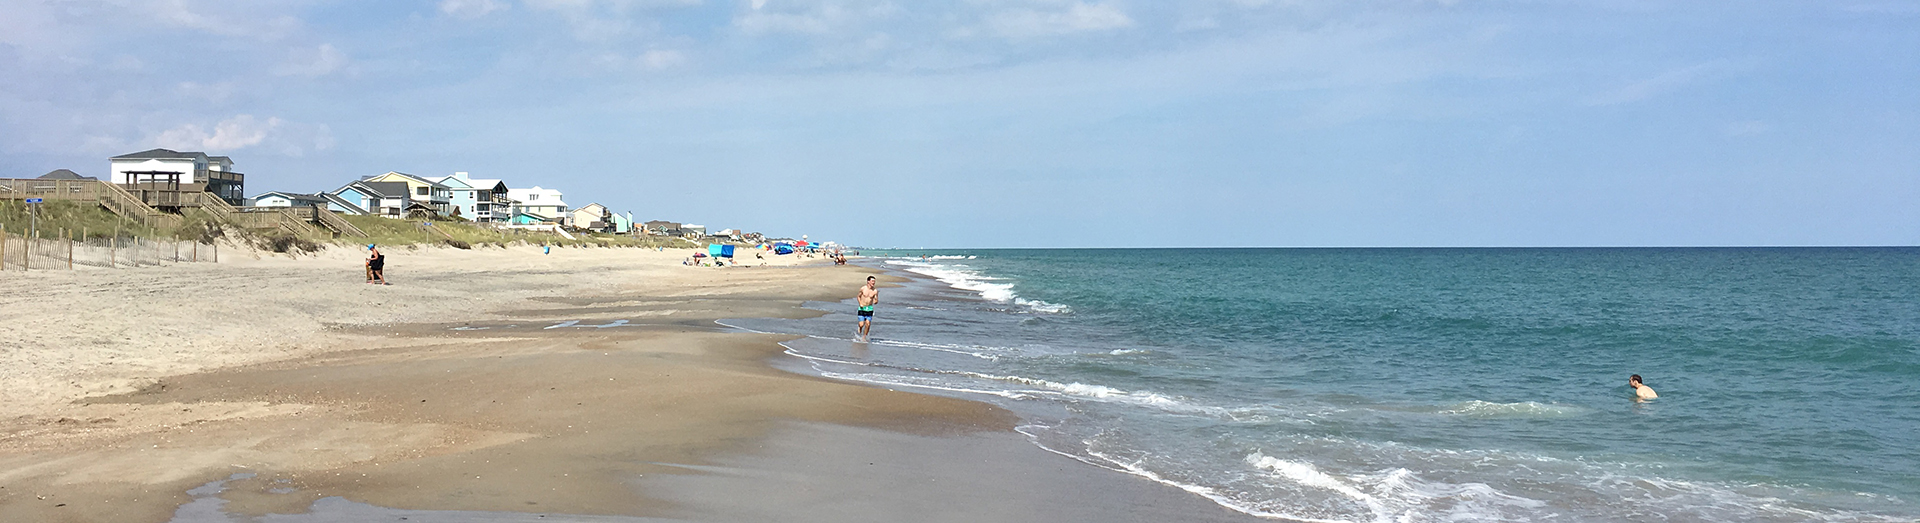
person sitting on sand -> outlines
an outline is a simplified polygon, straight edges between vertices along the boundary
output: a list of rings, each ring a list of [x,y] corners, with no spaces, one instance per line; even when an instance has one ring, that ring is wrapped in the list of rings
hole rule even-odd
[[[878,302],[877,283],[875,276],[869,276],[865,284],[859,291],[856,298],[859,308],[857,313],[859,318],[858,325],[859,336],[863,339],[870,337],[871,323],[874,312],[874,307]]]
[[[1641,401],[1659,398],[1657,394],[1651,387],[1649,387],[1644,384],[1640,375],[1635,374],[1630,376],[1629,381],[1629,385],[1635,390],[1636,399]]]
[[[383,270],[384,268],[384,257],[374,244],[369,244],[368,247],[370,254],[366,262],[367,275],[369,284],[389,284],[384,278]]]

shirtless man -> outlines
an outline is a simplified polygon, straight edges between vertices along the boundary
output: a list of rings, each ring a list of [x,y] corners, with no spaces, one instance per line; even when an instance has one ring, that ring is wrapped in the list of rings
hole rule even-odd
[[[1643,383],[1641,376],[1636,374],[1629,377],[1629,385],[1635,390],[1636,399],[1641,401],[1655,399],[1659,397],[1654,390]]]
[[[858,315],[859,319],[858,326],[859,337],[864,340],[869,337],[874,308],[878,301],[877,282],[875,276],[869,276],[864,286],[859,289],[856,299],[859,306]]]

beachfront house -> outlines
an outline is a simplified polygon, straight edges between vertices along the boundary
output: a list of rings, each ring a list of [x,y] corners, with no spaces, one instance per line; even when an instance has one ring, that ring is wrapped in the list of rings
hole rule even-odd
[[[326,203],[325,207],[329,210],[336,213],[348,215],[365,215],[370,214],[369,211],[359,206],[358,203],[350,201],[339,195],[331,193],[322,192],[314,195],[323,199]]]
[[[523,210],[515,209],[509,219],[508,223],[515,225],[559,225],[553,218],[530,213]]]
[[[120,185],[152,205],[175,206],[195,203],[182,201],[182,193],[209,193],[231,205],[242,205],[244,201],[244,174],[232,171],[232,160],[224,156],[210,156],[202,152],[180,152],[159,148],[110,158],[110,182]]]
[[[49,172],[37,178],[45,180],[97,180],[97,178],[79,175],[73,171],[66,169],[58,169]]]
[[[681,224],[680,229],[681,235],[689,239],[697,240],[707,236],[707,229],[704,225],[688,224]]]
[[[332,193],[370,214],[399,219],[411,200],[409,186],[401,182],[373,182],[362,180],[350,183]]]
[[[472,187],[463,180],[451,176],[430,180],[449,188],[449,205],[450,209],[449,216],[470,220],[473,216],[475,200]]]
[[[453,208],[451,202],[451,189],[446,185],[418,176],[396,172],[389,172],[384,174],[368,177],[363,180],[370,182],[396,182],[406,184],[408,188],[409,204],[418,202],[426,206],[439,216],[449,216],[453,214]]]
[[[569,208],[563,200],[561,191],[534,186],[530,188],[509,188],[509,198],[517,203],[515,207],[516,212],[529,214],[543,218],[547,223],[564,224],[568,216]]]
[[[329,202],[323,197],[312,194],[291,193],[276,191],[270,191],[249,199],[249,205],[257,207],[327,207]]]
[[[596,203],[592,203],[574,210],[571,214],[571,224],[574,228],[597,232],[610,232],[612,228],[611,211],[603,205]]]
[[[618,213],[612,213],[610,217],[613,224],[613,232],[616,234],[631,234],[633,230],[632,213],[628,212],[624,214]]]
[[[650,235],[671,236],[679,236],[681,224],[674,222],[658,220],[644,222],[643,229],[645,233]]]
[[[451,192],[450,202],[457,215],[478,222],[504,223],[511,220],[513,213],[513,201],[509,196],[509,190],[501,179],[478,179],[470,178],[468,172],[457,172],[452,175],[435,181],[449,187]]]

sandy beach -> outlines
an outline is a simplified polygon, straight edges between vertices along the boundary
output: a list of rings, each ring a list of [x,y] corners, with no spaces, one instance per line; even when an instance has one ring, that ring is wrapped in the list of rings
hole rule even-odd
[[[687,251],[507,248],[390,250],[389,286],[363,284],[357,252],[336,248],[317,257],[236,256],[219,264],[0,275],[12,291],[0,301],[0,478],[0,521],[246,521],[265,514],[299,515],[274,521],[348,521],[382,514],[431,521],[697,520],[878,521],[1200,521],[1242,518],[1193,495],[1057,457],[1023,442],[1010,413],[987,404],[848,384],[774,369],[783,336],[742,332],[713,323],[718,318],[814,316],[801,302],[846,299],[871,270],[788,256],[759,267],[704,268],[679,265]]]

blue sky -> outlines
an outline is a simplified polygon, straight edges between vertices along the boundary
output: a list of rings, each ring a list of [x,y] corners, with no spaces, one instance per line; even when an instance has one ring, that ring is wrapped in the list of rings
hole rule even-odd
[[[600,202],[641,219],[665,219],[890,247],[1920,245],[1920,2],[1873,0],[1777,1],[1058,0],[858,1],[744,0],[453,0],[416,2],[0,0],[0,176],[34,176],[59,167],[101,176],[108,156],[160,147],[230,155],[254,192],[331,190],[356,177],[394,170],[432,176],[460,171],[563,190],[570,205]]]

